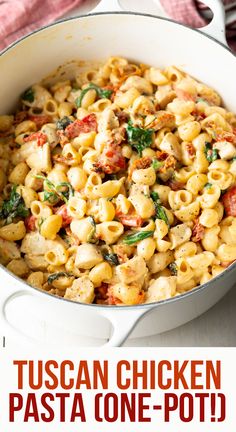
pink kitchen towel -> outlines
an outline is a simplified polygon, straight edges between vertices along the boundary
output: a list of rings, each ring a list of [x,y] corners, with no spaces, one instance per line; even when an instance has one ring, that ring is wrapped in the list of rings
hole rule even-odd
[[[0,0],[0,51],[13,42],[28,33],[45,25],[53,22],[88,0]],[[173,19],[193,27],[201,27],[206,25],[209,10],[201,3],[197,0],[159,0],[167,14]],[[227,23],[227,31],[228,41],[231,47],[236,51],[236,0],[224,0]]]
[[[80,5],[84,0],[4,0],[0,0],[0,51],[17,39],[34,30],[39,28],[44,25],[53,22]]]
[[[159,0],[168,15],[173,19],[178,22],[180,22],[196,28],[205,26],[210,18],[209,9],[202,2],[193,0]],[[226,17],[226,27],[227,39],[229,44],[234,51],[236,51],[236,0],[224,0],[223,2],[225,7]]]

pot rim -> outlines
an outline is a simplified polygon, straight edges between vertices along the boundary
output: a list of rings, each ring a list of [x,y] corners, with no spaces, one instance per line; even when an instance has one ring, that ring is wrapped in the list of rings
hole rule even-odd
[[[76,302],[72,300],[61,297],[55,296],[45,291],[27,284],[27,282],[10,272],[6,267],[0,264],[0,269],[1,269],[18,282],[25,285],[39,294],[46,295],[53,301],[58,300],[76,305],[84,306],[101,310],[130,310],[151,309],[178,301],[186,298],[196,293],[199,293],[212,285],[216,282],[230,274],[235,270],[236,266],[236,262],[235,262],[218,275],[209,281],[178,296],[151,303],[135,305],[125,305],[123,306],[109,305],[91,304]],[[12,43],[0,52],[0,57],[16,46],[24,40],[33,35],[41,32],[51,27],[57,26],[64,23],[64,22],[73,21],[84,18],[88,18],[92,16],[109,15],[127,15],[140,16],[148,18],[153,18],[164,21],[171,22],[172,24],[181,26],[195,32],[199,33],[204,37],[208,38],[219,45],[230,53],[234,58],[236,56],[230,48],[212,36],[202,32],[201,29],[192,28],[186,24],[180,23],[168,18],[146,13],[123,11],[110,11],[106,12],[91,12],[87,14],[79,15],[73,17],[65,18],[41,27],[25,35]]]
[[[229,46],[224,44],[218,40],[214,37],[201,31],[201,28],[193,28],[186,24],[181,23],[173,20],[173,19],[152,14],[146,13],[127,11],[121,11],[93,12],[89,12],[89,13],[61,19],[57,21],[43,26],[38,29],[36,29],[13,42],[1,51],[0,52],[0,57],[10,50],[12,48],[17,45],[25,39],[46,29],[52,27],[59,25],[65,22],[85,18],[92,16],[109,15],[128,15],[141,16],[149,18],[153,18],[164,21],[170,22],[175,25],[180,25],[178,26],[184,27],[192,31],[199,33],[203,36],[208,38],[218,44],[232,54],[233,57],[236,57],[236,56]]]

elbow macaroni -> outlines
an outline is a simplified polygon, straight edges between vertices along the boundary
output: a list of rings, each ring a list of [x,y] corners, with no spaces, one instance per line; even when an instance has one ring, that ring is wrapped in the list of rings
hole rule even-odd
[[[165,69],[132,64],[120,57],[111,57],[105,64],[84,72],[73,80],[60,81],[46,88],[35,83],[22,97],[20,112],[15,115],[0,115],[0,263],[35,287],[74,301],[85,303],[132,305],[163,300],[186,292],[198,285],[208,282],[236,259],[236,212],[235,208],[236,166],[236,116],[220,106],[222,101],[215,91],[172,66]]]

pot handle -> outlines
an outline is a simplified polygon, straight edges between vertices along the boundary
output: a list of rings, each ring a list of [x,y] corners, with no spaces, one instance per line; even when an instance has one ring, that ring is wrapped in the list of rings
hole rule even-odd
[[[11,289],[9,293],[8,288],[8,286],[6,290],[1,290],[0,301],[0,326],[1,334],[4,336],[8,336],[13,338],[17,338],[29,343],[29,340],[33,341],[33,339],[28,336],[27,336],[12,325],[9,321],[7,317],[7,305],[11,303],[14,299],[24,296],[28,296],[33,294],[29,291],[30,290],[24,289],[20,290],[16,288]]]
[[[114,310],[105,310],[99,311],[100,315],[109,320],[113,327],[113,332],[109,341],[101,346],[104,347],[117,347],[122,345],[138,322],[150,309],[145,308],[145,309],[136,308],[128,310],[120,309],[117,309],[114,314]],[[36,340],[19,330],[10,323],[7,317],[7,306],[15,299],[24,296],[34,296],[29,290],[25,289],[19,290],[11,290],[11,292],[2,289],[0,297],[0,328],[2,336],[6,335],[15,339],[19,339],[27,344],[36,342]]]
[[[92,13],[103,12],[111,12],[109,11],[119,12],[123,10],[121,6],[120,5],[119,0],[100,0],[100,1],[96,7],[92,10]]]
[[[213,16],[212,21],[206,26],[202,28],[198,29],[202,32],[212,37],[227,46],[228,46],[226,39],[225,26],[225,11],[224,6],[222,0],[201,0],[212,10]]]
[[[113,327],[113,332],[108,342],[102,345],[102,348],[111,347],[117,347],[121,346],[126,340],[132,331],[140,320],[146,313],[150,312],[151,308],[145,308],[145,309],[138,307],[123,309],[122,306],[118,307],[114,312],[114,309],[110,310],[108,305],[107,310],[103,310],[99,311],[100,315],[109,320]]]

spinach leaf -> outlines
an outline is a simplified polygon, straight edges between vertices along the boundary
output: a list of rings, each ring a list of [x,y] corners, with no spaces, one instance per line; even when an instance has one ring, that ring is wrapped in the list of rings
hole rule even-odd
[[[54,281],[62,277],[73,277],[73,275],[67,272],[56,272],[58,273],[54,273],[50,275],[49,274],[47,281],[50,286],[53,282]]]
[[[23,93],[21,97],[23,101],[27,101],[31,103],[34,101],[34,92],[32,88],[31,87],[29,88]]]
[[[95,239],[96,228],[96,224],[94,218],[91,216],[89,216],[88,219],[93,228],[93,229],[89,235],[87,241],[90,243],[94,243],[98,240]]]
[[[46,185],[49,190],[48,191],[44,191],[44,201],[48,200],[51,204],[55,204],[58,198],[66,203],[67,203],[69,199],[73,196],[74,196],[74,190],[72,186],[69,182],[61,182],[56,185],[47,178],[41,175],[36,175],[35,178],[36,178],[44,180],[44,181]],[[60,189],[64,187],[68,188],[67,189],[66,191]]]
[[[100,87],[93,83],[90,83],[86,88],[82,90],[80,96],[76,98],[75,103],[77,108],[80,108],[83,98],[87,92],[91,89],[94,89],[96,92],[98,97],[101,98],[110,98],[113,92],[112,90],[104,89],[100,88]]]
[[[134,127],[131,122],[130,120],[126,129],[128,140],[128,141],[136,150],[139,154],[141,156],[142,156],[142,152],[145,148],[150,147],[152,143],[153,131],[152,129],[143,129],[138,127]]]
[[[56,203],[58,199],[58,197],[54,192],[44,191],[44,196],[43,201],[47,201],[51,204],[56,204]]]
[[[5,220],[6,220],[6,224],[8,224],[12,223],[13,219],[17,217],[27,218],[25,217],[29,216],[29,210],[25,205],[25,203],[23,199],[20,194],[16,191],[17,187],[18,186],[14,185],[11,190],[9,200],[5,200],[2,204],[1,208],[0,209],[0,219]]]
[[[157,203],[155,203],[155,207],[156,213],[155,215],[157,219],[161,219],[162,220],[166,223],[168,227],[170,226],[169,223],[169,221],[164,208],[159,204]]]
[[[61,195],[67,200],[66,202],[72,197],[74,196],[74,189],[70,183],[68,182],[62,182],[57,185],[56,186],[57,193]],[[62,187],[66,187],[68,189],[65,191],[60,191],[60,187],[61,189]]]
[[[119,261],[118,256],[117,254],[109,253],[104,253],[103,256],[104,260],[105,260],[111,264],[115,266],[119,265],[120,264]]]
[[[169,228],[170,226],[169,221],[166,213],[165,210],[161,204],[161,202],[158,193],[153,191],[150,195],[154,203],[155,209],[155,214],[154,218],[161,219],[166,223]]]
[[[150,195],[153,201],[159,203],[160,203],[160,201],[159,194],[157,192],[153,191],[152,191]]]
[[[146,238],[153,236],[154,231],[141,231],[133,234],[131,234],[127,236],[123,239],[123,242],[128,245],[131,245],[136,243]]]
[[[218,150],[216,148],[212,148],[212,146],[209,142],[205,142],[205,146],[204,151],[206,158],[210,163],[216,160],[217,160],[218,156]]]
[[[65,128],[70,124],[74,122],[69,118],[70,117],[65,116],[64,117],[56,122],[56,129],[61,130],[65,130]]]

